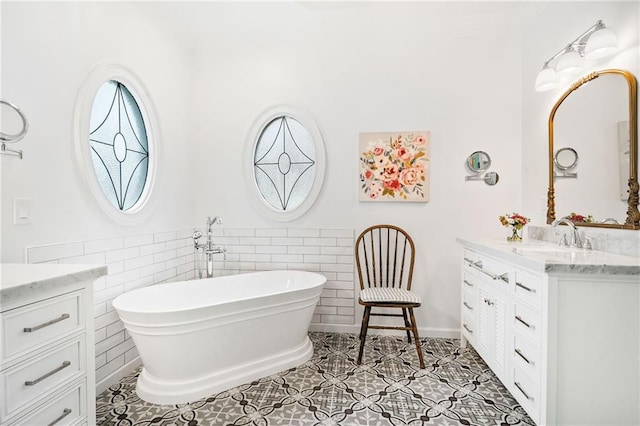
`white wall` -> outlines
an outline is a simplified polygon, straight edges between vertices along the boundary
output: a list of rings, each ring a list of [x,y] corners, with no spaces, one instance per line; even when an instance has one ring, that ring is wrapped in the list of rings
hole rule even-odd
[[[326,143],[327,165],[325,184],[314,207],[303,217],[284,226],[318,228],[354,228],[357,234],[368,225],[387,221],[406,228],[416,240],[418,255],[414,285],[425,302],[417,317],[420,327],[454,330],[459,328],[459,275],[461,251],[454,237],[505,238],[508,232],[498,223],[498,215],[520,209],[521,50],[518,24],[509,21],[495,22],[502,10],[500,5],[481,4],[489,20],[467,20],[465,13],[477,6],[465,4],[421,3],[370,3],[363,6],[305,8],[296,3],[259,4],[198,4],[201,15],[214,17],[219,35],[200,39],[194,64],[193,127],[194,154],[198,160],[195,179],[199,188],[194,219],[199,221],[210,215],[219,215],[229,227],[283,227],[259,215],[246,196],[245,172],[250,159],[244,156],[247,134],[257,116],[272,105],[289,104],[303,108],[314,117]],[[431,201],[425,204],[360,203],[357,198],[358,170],[358,133],[366,131],[431,130]],[[493,158],[493,169],[501,175],[498,185],[491,187],[481,182],[465,182],[465,158],[475,150],[486,150]],[[243,19],[225,23],[226,18],[240,15]]]
[[[192,226],[191,215],[194,193],[191,188],[191,155],[188,148],[189,84],[191,66],[188,54],[161,29],[152,24],[129,3],[71,2],[2,2],[2,97],[16,104],[25,112],[31,127],[24,140],[14,146],[24,151],[24,160],[2,156],[2,197],[1,216],[2,262],[24,262],[25,247],[46,244],[173,230]],[[73,111],[79,89],[92,68],[98,63],[114,61],[127,67],[141,79],[152,99],[158,115],[162,157],[159,166],[160,177],[155,193],[157,200],[156,210],[147,223],[134,228],[120,226],[107,217],[97,204],[76,163],[73,137]],[[32,216],[30,225],[13,225],[12,208],[13,198],[31,198]]]

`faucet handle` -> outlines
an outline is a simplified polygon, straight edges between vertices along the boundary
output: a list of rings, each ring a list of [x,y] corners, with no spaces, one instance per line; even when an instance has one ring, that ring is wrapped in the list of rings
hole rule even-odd
[[[568,247],[569,245],[568,240],[567,242],[567,237],[566,233],[563,233],[561,239],[560,237],[559,246],[564,247]],[[556,233],[556,235],[560,235],[560,233]]]
[[[582,248],[586,250],[593,250],[593,247],[591,242],[591,238],[590,236],[586,236],[585,238],[585,242],[583,244]]]

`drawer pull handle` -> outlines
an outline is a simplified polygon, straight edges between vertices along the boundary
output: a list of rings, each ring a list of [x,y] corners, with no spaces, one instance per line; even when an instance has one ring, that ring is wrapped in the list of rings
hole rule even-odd
[[[487,305],[492,306],[494,303],[491,299],[485,298],[484,301]]]
[[[32,381],[25,381],[25,385],[27,386],[31,386],[35,385],[45,379],[57,373],[67,367],[71,365],[71,361],[64,361],[61,366]]]
[[[517,282],[514,284],[518,287],[520,287],[525,290],[532,293],[536,293],[536,290],[528,287],[519,282]]]
[[[472,308],[471,306],[466,303],[468,302],[463,302],[463,304],[467,309],[472,310],[473,310],[473,306]]]
[[[468,262],[469,266],[477,270],[490,277],[494,280],[501,280],[508,283],[509,282],[508,273],[504,273],[499,275],[496,275],[484,270],[482,265],[482,261],[473,262],[469,261]]]
[[[515,353],[521,357],[524,361],[531,365],[534,365],[534,363],[530,361],[527,357],[524,356],[520,350],[516,348],[515,351]]]
[[[26,327],[22,330],[25,332],[33,332],[56,323],[64,320],[70,318],[69,314],[66,313],[57,318],[49,321],[38,325],[33,327]]]
[[[533,401],[533,398],[531,397],[524,391],[519,383],[514,381],[514,384],[523,395],[529,400]]]
[[[473,330],[470,329],[467,324],[463,324],[463,326],[469,333],[473,334]]]
[[[535,327],[529,324],[525,321],[519,316],[517,316],[516,314],[515,319],[520,322],[527,327],[533,329],[535,329]]]
[[[467,285],[471,287],[473,287],[473,284],[466,280],[463,280],[463,282]]]
[[[49,422],[48,426],[52,426],[59,422],[64,418],[69,415],[72,411],[71,409],[67,408],[66,407],[63,411],[63,414],[50,423]]]

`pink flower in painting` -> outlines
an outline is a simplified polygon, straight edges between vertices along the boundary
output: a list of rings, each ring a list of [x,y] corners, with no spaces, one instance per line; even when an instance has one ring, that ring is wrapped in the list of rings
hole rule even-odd
[[[409,168],[401,171],[399,178],[401,182],[404,186],[412,186],[416,184],[420,181],[421,175],[424,173],[417,168]]]
[[[414,145],[418,146],[422,146],[426,144],[426,138],[422,136],[416,136],[414,140]]]
[[[393,163],[388,163],[384,166],[383,173],[383,177],[385,181],[396,180],[399,174],[399,166]]]
[[[381,194],[382,192],[382,188],[378,182],[374,181],[372,181],[369,185],[369,198],[373,199],[377,199]]]
[[[371,149],[371,153],[376,157],[381,156],[384,154],[384,147],[380,146],[375,146]]]
[[[401,185],[399,181],[396,179],[392,180],[387,180],[383,181],[383,187],[387,189],[393,190],[397,190],[401,189]]]
[[[400,159],[405,162],[410,161],[412,157],[411,153],[407,150],[407,148],[401,145],[396,149],[396,156]]]
[[[366,170],[364,174],[365,179],[369,180],[370,179],[373,177],[373,172],[370,170]]]

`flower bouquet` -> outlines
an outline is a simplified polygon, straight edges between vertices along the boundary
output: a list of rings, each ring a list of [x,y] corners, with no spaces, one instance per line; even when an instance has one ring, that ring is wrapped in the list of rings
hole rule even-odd
[[[510,215],[506,214],[498,217],[500,221],[503,226],[512,228],[512,232],[511,236],[507,237],[507,241],[517,242],[522,241],[522,237],[518,233],[524,226],[530,222],[530,219],[523,216],[515,212]]]
[[[571,213],[571,214],[566,217],[573,222],[593,223],[595,221],[592,215],[583,216],[574,212]]]

